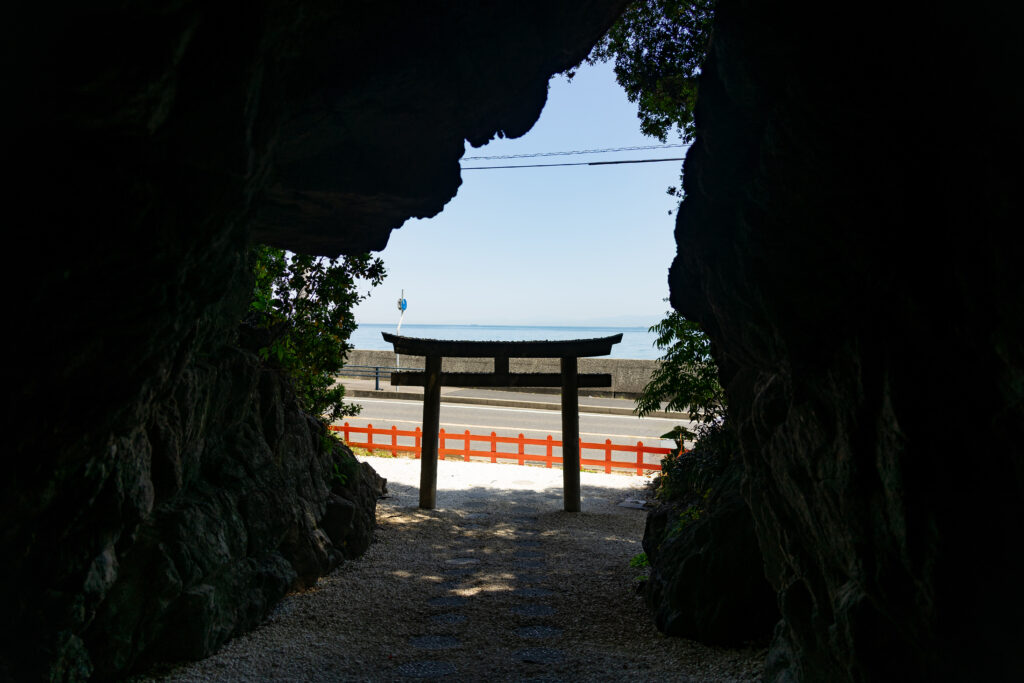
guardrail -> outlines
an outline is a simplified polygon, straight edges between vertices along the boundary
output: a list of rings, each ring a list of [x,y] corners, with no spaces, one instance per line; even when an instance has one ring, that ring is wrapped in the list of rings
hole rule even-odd
[[[406,368],[382,366],[358,365],[347,365],[342,367],[339,376],[362,377],[373,378],[375,381],[375,389],[380,391],[380,381],[382,377],[388,381],[392,372],[413,371],[422,371],[422,368]]]
[[[493,432],[489,435],[475,435],[466,430],[463,434],[447,433],[442,428],[439,432],[438,457],[443,460],[447,456],[459,456],[466,462],[476,459],[484,459],[492,463],[502,462],[509,464],[525,465],[529,462],[543,465],[548,468],[562,464],[562,458],[553,454],[554,448],[561,448],[562,442],[549,435],[544,439],[528,439],[521,433],[516,437],[502,437]],[[650,471],[661,471],[660,464],[644,463],[644,456],[648,454],[664,456],[674,452],[671,448],[647,446],[640,440],[635,445],[613,444],[609,438],[603,443],[589,443],[580,439],[580,465],[603,468],[605,473],[612,473],[613,469],[634,470],[638,476]],[[416,459],[420,458],[422,449],[422,433],[419,427],[414,430],[400,430],[394,425],[390,428],[374,428],[372,424],[362,427],[351,426],[347,421],[344,425],[330,425],[332,431],[341,432],[346,443],[351,446],[373,450],[384,450],[396,455],[401,452],[413,454]],[[584,457],[584,451],[600,451],[604,458],[598,459]],[[634,454],[629,460],[616,460],[612,454],[620,452]],[[543,447],[543,454],[526,452],[526,446]],[[352,434],[366,434],[366,442],[352,441]],[[451,440],[462,442],[460,448],[449,448],[446,443]],[[389,437],[389,443],[374,441],[374,435]],[[487,450],[472,449],[473,443],[484,443]],[[515,450],[499,450],[499,446],[514,446]],[[401,436],[406,443],[398,443]]]

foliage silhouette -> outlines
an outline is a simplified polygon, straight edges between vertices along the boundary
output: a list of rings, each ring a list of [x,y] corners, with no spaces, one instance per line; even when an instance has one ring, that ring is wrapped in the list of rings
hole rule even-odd
[[[695,133],[694,110],[698,94],[698,80],[704,65],[713,22],[715,0],[638,0],[629,5],[617,21],[594,47],[585,61],[590,64],[613,61],[617,81],[623,88],[629,101],[637,104],[641,133],[666,142],[673,129],[684,143],[692,140]],[[682,183],[667,189],[668,194],[683,198]],[[565,75],[571,80],[576,71],[571,68]]]
[[[246,323],[266,331],[266,344],[258,349],[262,359],[288,373],[292,378],[300,401],[307,412],[322,419],[331,420],[359,413],[359,406],[344,404],[344,387],[334,382],[352,346],[347,342],[357,325],[351,313],[353,307],[367,296],[358,292],[358,283],[363,280],[373,286],[380,284],[386,274],[382,261],[367,254],[339,257],[334,259],[289,253],[269,246],[253,246],[250,251],[255,283]]]
[[[656,369],[636,402],[635,412],[642,417],[662,408],[662,402],[666,403],[665,410],[688,412],[695,421],[706,423],[724,420],[726,406],[724,392],[718,380],[718,370],[710,354],[710,343],[697,323],[687,320],[677,311],[669,311],[663,320],[649,329],[656,334],[655,346],[664,352]]]
[[[642,132],[664,142],[674,128],[684,142],[691,140],[694,133],[693,112],[697,96],[697,81],[704,64],[712,26],[715,0],[640,0],[630,4],[618,20],[592,50],[587,59],[588,63],[613,61],[617,80],[624,89],[630,101],[637,103]]]

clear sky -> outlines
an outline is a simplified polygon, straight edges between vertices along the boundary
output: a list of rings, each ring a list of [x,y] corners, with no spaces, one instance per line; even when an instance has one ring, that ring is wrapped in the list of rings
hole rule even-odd
[[[652,325],[667,311],[667,271],[676,251],[673,236],[675,199],[666,193],[666,187],[678,184],[682,162],[494,170],[466,170],[467,166],[682,157],[685,149],[673,149],[517,160],[477,161],[463,159],[462,186],[440,215],[428,220],[410,220],[392,234],[381,255],[389,275],[355,311],[357,323],[397,323],[396,301],[403,288],[409,305],[403,324],[614,325]],[[614,79],[610,64],[581,68],[571,83],[559,75],[551,79],[547,103],[536,125],[520,139],[497,139],[480,148],[467,147],[465,156],[516,154],[660,144],[640,134],[636,111]]]

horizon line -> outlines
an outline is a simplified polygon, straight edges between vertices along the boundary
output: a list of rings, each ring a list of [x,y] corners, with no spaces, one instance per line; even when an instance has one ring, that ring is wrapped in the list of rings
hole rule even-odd
[[[441,327],[448,326],[471,327],[580,327],[585,328],[602,327],[615,328],[619,327],[645,329],[650,326],[631,324],[599,323],[481,323],[446,323],[403,323],[404,326]],[[391,326],[396,327],[397,323],[393,322],[358,322],[357,325]]]

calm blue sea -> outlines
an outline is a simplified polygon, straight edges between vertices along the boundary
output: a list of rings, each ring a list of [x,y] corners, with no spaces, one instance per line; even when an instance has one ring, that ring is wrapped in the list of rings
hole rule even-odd
[[[488,340],[511,341],[575,339],[610,336],[622,332],[623,340],[612,347],[612,352],[608,358],[655,359],[661,355],[654,346],[654,336],[645,327],[583,327],[549,326],[453,325],[426,325],[404,324],[399,333],[403,336],[451,340]],[[377,350],[391,350],[392,346],[383,341],[381,331],[395,333],[396,325],[361,324],[352,335],[350,341],[354,349]]]

